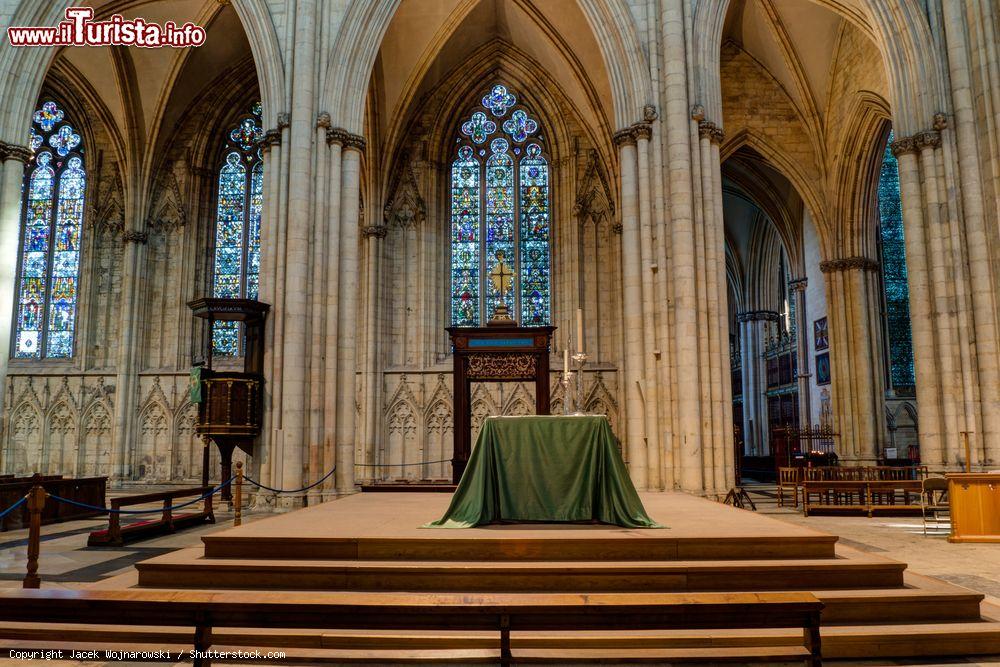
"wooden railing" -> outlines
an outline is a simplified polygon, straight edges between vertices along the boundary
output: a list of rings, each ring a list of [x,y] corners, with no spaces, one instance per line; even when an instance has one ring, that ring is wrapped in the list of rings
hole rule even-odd
[[[171,508],[175,499],[203,496],[209,493],[213,487],[194,487],[113,498],[110,502],[109,525],[106,530],[91,532],[88,541],[88,546],[121,546],[129,541],[152,535],[170,533],[183,526],[205,523],[215,523],[212,496],[208,495],[204,500],[204,507],[199,511],[195,505],[190,506],[196,511],[174,514]],[[120,512],[115,511],[127,507],[132,507],[162,501],[163,505],[162,513],[158,519],[143,520],[122,527]]]
[[[543,631],[797,628],[803,633],[801,646],[774,646],[788,658],[781,661],[821,665],[819,622],[823,604],[808,592],[728,593],[459,594],[355,592],[334,593],[237,591],[73,590],[0,590],[0,622],[113,625],[124,642],[128,640],[120,626],[166,626],[195,628],[191,642],[195,648],[194,665],[201,667],[210,664],[205,652],[214,645],[213,632],[218,628],[245,628],[461,631],[491,631],[499,633],[497,661],[503,666],[519,660],[531,661],[532,648],[516,649],[511,646],[511,631]],[[63,625],[58,636],[66,642],[80,641]],[[254,648],[268,648],[265,633],[254,636]]]

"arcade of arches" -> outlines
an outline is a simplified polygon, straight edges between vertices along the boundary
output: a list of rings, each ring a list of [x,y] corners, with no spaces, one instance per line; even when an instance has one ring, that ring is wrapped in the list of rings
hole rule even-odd
[[[885,0],[95,0],[96,14],[202,24],[208,36],[199,48],[0,48],[0,323],[2,419],[0,473],[105,474],[122,485],[193,481],[201,475],[201,451],[187,389],[189,371],[210,335],[217,367],[238,367],[243,348],[239,325],[197,326],[185,303],[199,296],[254,298],[272,305],[265,338],[266,426],[247,465],[262,483],[295,489],[336,468],[336,475],[293,505],[351,492],[364,480],[443,480],[450,477],[453,397],[448,326],[483,323],[501,302],[521,324],[554,324],[552,412],[563,411],[562,350],[586,350],[581,409],[609,415],[637,487],[717,495],[734,486],[736,474],[765,476],[801,446],[794,433],[823,431],[814,447],[834,449],[843,462],[914,458],[938,471],[966,465],[965,433],[973,470],[1000,466],[1000,14],[995,2]],[[486,415],[534,412],[532,383],[480,383],[471,394],[473,427]],[[68,2],[1,0],[5,25],[56,25]],[[583,340],[574,340],[578,308],[585,324]]]

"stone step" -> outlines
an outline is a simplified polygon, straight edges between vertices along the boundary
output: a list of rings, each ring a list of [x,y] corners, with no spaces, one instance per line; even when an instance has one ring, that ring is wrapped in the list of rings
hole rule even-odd
[[[246,588],[249,581],[256,590],[319,590],[528,592],[703,591],[815,590],[845,588],[892,588],[902,586],[905,564],[864,554],[850,559],[707,561],[511,561],[494,563],[458,561],[272,560],[197,558],[197,550],[182,550],[136,564],[140,587],[175,588]]]
[[[765,536],[703,537],[649,537],[650,531],[636,531],[636,539],[587,537],[558,539],[508,536],[464,538],[435,536],[426,538],[366,537],[266,536],[236,529],[202,537],[207,558],[256,558],[263,552],[273,559],[314,560],[340,559],[381,560],[403,559],[408,560],[512,561],[569,560],[701,560],[792,559],[834,558],[836,536],[820,534]]]

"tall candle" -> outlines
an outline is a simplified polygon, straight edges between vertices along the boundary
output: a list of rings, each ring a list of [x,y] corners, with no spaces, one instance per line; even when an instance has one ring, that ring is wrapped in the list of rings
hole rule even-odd
[[[578,346],[577,353],[583,353],[584,351],[583,324],[582,309],[578,308],[576,312],[577,318],[577,338]]]
[[[564,376],[568,377],[570,371],[569,360],[569,352],[568,348],[564,350]]]

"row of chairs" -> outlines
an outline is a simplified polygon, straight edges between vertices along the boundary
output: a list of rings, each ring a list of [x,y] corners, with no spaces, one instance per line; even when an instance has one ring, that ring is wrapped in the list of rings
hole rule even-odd
[[[796,508],[801,494],[804,506],[806,489],[821,496],[824,504],[847,507],[865,505],[870,517],[874,506],[913,506],[908,490],[919,481],[919,497],[912,500],[918,500],[922,518],[923,534],[927,534],[928,523],[933,522],[935,529],[942,526],[942,517],[947,516],[950,523],[950,507],[948,497],[948,483],[945,477],[928,475],[927,466],[892,467],[882,466],[853,467],[779,468],[778,500],[779,506],[785,506],[786,494],[790,495]],[[892,488],[881,488],[894,481],[902,483],[899,490]],[[897,491],[902,492],[897,501]]]
[[[927,466],[908,466],[904,467],[888,466],[824,466],[820,467],[779,467],[778,486],[778,496],[779,506],[785,506],[785,494],[790,494],[795,507],[798,507],[801,488],[803,481],[827,481],[831,482],[850,481],[885,481],[922,480],[928,476]]]

